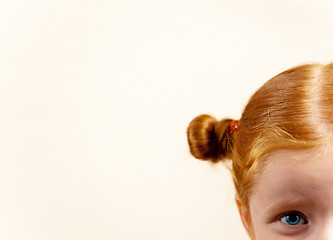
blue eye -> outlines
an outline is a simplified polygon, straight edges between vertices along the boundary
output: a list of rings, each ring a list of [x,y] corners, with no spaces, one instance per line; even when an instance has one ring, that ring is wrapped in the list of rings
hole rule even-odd
[[[282,218],[279,220],[283,223],[289,225],[295,225],[306,224],[307,222],[307,220],[299,213],[295,212],[291,212],[291,213],[284,214]]]

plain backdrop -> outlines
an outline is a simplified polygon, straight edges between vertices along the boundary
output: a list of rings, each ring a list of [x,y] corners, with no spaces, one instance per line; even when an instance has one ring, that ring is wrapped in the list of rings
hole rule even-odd
[[[333,60],[333,2],[328,0],[282,0],[278,1],[256,0],[141,0],[56,0],[0,0],[0,240],[88,240],[194,240],[247,239],[234,202],[234,189],[230,174],[223,164],[214,165],[194,159],[189,152],[186,136],[187,125],[197,115],[207,113],[219,119],[226,117],[238,119],[249,97],[266,81],[280,72],[296,65],[311,62],[327,63]]]

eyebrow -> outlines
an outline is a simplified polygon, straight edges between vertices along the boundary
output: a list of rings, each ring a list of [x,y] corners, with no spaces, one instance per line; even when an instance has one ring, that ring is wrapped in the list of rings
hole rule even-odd
[[[298,208],[308,208],[313,205],[313,201],[309,200],[309,198],[301,197],[295,197],[297,198],[282,199],[274,202],[266,208],[263,209],[263,213],[266,215],[271,215],[272,213],[276,214],[280,213],[284,211],[295,210],[301,210]]]
[[[286,206],[288,207],[289,206],[306,205],[309,205],[309,201],[307,201],[303,198],[296,198],[292,199],[284,199],[278,200],[273,204],[272,204],[266,209],[271,210],[272,210]]]

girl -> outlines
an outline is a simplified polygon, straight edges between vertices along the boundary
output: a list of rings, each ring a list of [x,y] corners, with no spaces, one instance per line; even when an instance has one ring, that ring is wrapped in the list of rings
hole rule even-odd
[[[228,119],[219,121],[208,115],[201,115],[192,120],[187,129],[187,135],[191,153],[195,158],[216,162],[228,159],[232,160],[232,166],[231,170],[236,191],[236,201],[243,224],[251,239],[264,240],[281,239],[333,239],[333,105],[333,63],[327,65],[313,64],[303,65],[283,72],[265,83],[250,99],[239,121]]]

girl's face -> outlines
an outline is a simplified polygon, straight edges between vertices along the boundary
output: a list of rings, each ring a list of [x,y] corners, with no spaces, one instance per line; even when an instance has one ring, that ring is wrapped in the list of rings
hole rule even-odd
[[[320,153],[309,150],[277,150],[270,155],[259,179],[254,188],[254,190],[249,199],[249,203],[253,228],[256,240],[266,240],[303,239],[324,240],[333,239],[333,144]]]

